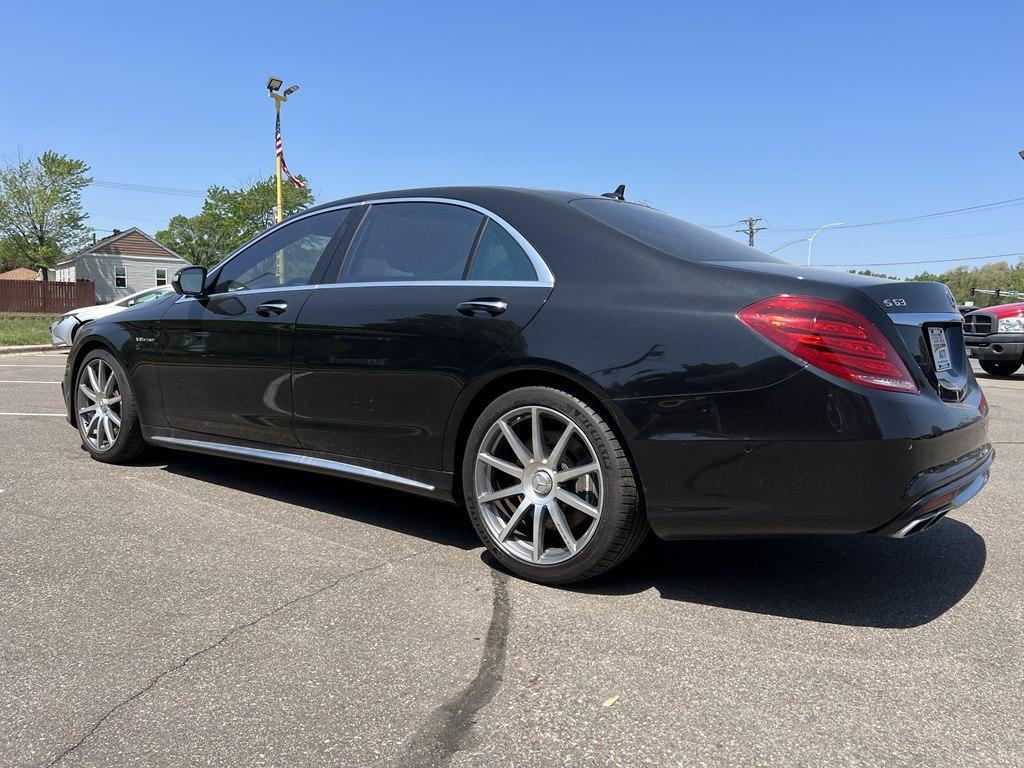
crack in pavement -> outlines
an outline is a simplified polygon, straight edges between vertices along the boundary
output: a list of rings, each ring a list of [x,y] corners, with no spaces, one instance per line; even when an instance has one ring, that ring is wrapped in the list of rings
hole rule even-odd
[[[396,559],[382,562],[343,574],[334,581],[316,589],[299,595],[286,601],[275,608],[247,622],[234,626],[213,643],[187,656],[181,661],[152,678],[147,684],[122,701],[111,708],[88,729],[76,742],[65,749],[47,765],[51,768],[75,751],[100,729],[113,715],[157,686],[163,678],[180,670],[197,658],[219,647],[239,632],[250,628],[284,611],[298,603],[317,596],[337,587],[343,582],[390,565],[395,565],[429,551],[429,549],[420,549]]]
[[[496,695],[503,679],[511,614],[511,606],[508,591],[508,576],[493,567],[491,571],[492,591],[492,611],[479,668],[470,684],[449,702],[434,711],[410,743],[409,756],[402,764],[411,768],[438,768],[448,766],[473,726],[477,712],[492,701]]]

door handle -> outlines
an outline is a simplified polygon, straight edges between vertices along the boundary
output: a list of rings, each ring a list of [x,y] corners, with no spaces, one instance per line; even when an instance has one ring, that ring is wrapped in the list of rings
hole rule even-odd
[[[508,304],[504,300],[491,298],[473,300],[459,303],[455,308],[459,313],[470,317],[480,317],[484,315],[494,316],[499,315],[507,310]]]
[[[272,315],[279,315],[283,313],[287,310],[288,306],[287,302],[280,300],[266,302],[256,307],[256,314],[263,317],[269,317]]]

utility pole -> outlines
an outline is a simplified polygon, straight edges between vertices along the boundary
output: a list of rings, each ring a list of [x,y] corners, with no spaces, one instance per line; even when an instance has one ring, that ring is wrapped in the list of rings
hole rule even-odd
[[[756,227],[755,225],[763,219],[760,218],[749,217],[741,222],[746,224],[746,228],[736,230],[737,233],[744,233],[748,235],[748,244],[750,247],[754,247],[754,243],[755,233],[765,229],[768,227]]]

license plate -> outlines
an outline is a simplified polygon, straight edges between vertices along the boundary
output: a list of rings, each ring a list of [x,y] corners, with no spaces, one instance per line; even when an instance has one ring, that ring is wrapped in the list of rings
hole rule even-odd
[[[942,372],[951,369],[952,363],[950,358],[949,347],[945,334],[944,329],[939,327],[931,327],[928,330],[931,349],[936,372]]]

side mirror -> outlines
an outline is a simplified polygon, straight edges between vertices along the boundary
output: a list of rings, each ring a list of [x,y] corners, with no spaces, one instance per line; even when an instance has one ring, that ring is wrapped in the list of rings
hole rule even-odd
[[[198,297],[204,295],[204,291],[207,273],[206,268],[201,266],[190,266],[180,269],[174,276],[171,283],[174,290],[179,294],[187,296]]]

